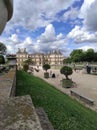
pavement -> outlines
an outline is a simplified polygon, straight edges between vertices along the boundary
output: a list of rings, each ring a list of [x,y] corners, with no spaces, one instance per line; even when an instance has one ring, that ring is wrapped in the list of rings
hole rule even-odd
[[[95,75],[86,74],[84,73],[80,70],[81,71],[76,71],[75,73],[75,70],[71,76],[70,74],[69,78],[73,79],[71,80],[73,81],[76,83],[76,87],[71,88],[67,89],[62,87],[61,81],[64,77],[65,79],[64,75],[60,74],[60,70],[49,70],[48,72],[52,71],[54,74],[55,72],[56,78],[51,78],[51,77],[47,79],[45,78],[44,77],[44,70],[41,69],[39,72],[34,71],[34,75],[41,78],[47,82],[51,84],[56,88],[64,93],[65,93],[71,96],[70,94],[70,90],[74,90],[84,96],[90,99],[94,100],[94,105],[92,106],[88,106],[89,107],[94,110],[97,111],[97,76]],[[86,103],[85,105],[86,107],[87,105]]]

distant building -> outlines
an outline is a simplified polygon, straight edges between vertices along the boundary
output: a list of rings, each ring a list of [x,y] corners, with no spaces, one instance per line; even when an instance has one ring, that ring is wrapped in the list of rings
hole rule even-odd
[[[26,48],[22,49],[18,49],[18,51],[16,55],[17,64],[17,68],[20,69],[24,68],[23,67],[23,62],[28,59],[28,55],[29,56],[27,52],[26,53]]]
[[[62,65],[63,63],[63,61],[65,58],[60,51],[61,50],[54,50],[50,52],[46,57],[48,61],[49,64],[52,65]]]
[[[32,59],[34,65],[40,66],[44,64],[44,54],[42,53],[33,53],[35,54],[30,54],[29,57],[30,58]]]
[[[56,50],[52,51],[47,54],[41,53],[28,54],[26,50],[27,49],[18,49],[18,51],[16,55],[17,59],[17,65],[18,69],[22,69],[23,67],[23,62],[29,58],[32,60],[33,64],[33,65],[40,66],[41,66],[46,63],[50,64],[51,66],[56,65],[62,65],[63,63],[63,61],[65,58],[60,51],[61,50]]]
[[[6,58],[8,61],[9,66],[16,66],[16,55],[14,54],[8,54],[7,53]]]

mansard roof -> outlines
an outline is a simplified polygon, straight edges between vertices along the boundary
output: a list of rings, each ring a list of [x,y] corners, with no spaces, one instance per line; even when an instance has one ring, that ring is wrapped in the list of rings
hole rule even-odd
[[[30,56],[44,56],[57,55],[62,55],[61,51],[59,50],[55,50],[51,51],[47,54],[41,53],[42,52],[37,52],[32,54],[28,54],[28,52],[27,53],[26,48],[20,49],[19,47],[18,50],[17,54],[27,54]]]
[[[54,51],[50,51],[49,55],[55,54],[59,55],[63,55],[62,54],[60,50],[52,50]]]
[[[37,53],[39,52],[32,54],[29,55],[45,55],[42,53]]]
[[[28,54],[26,50],[26,48],[20,49],[19,47],[18,50],[17,54]]]

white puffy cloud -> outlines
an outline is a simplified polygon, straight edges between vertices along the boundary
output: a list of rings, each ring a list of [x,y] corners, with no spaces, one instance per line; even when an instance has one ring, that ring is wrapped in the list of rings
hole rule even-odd
[[[33,45],[33,41],[32,41],[31,37],[26,37],[25,41],[24,39],[24,44],[31,45],[32,46]]]
[[[16,53],[18,49],[19,48],[27,48],[28,52],[31,52],[33,49],[32,50],[34,42],[32,41],[31,37],[27,37],[23,40],[20,40],[17,34],[12,34],[11,36],[7,37],[0,37],[0,41],[5,44],[5,45],[7,48],[7,53],[11,53],[9,54]]]
[[[7,49],[7,53],[10,54],[14,53],[13,47],[9,45],[6,45]]]
[[[16,44],[20,42],[19,41],[17,34],[12,34],[10,38],[9,36],[9,40]]]
[[[97,52],[97,47],[94,46],[96,45],[85,45],[83,46],[78,48],[78,49],[82,49],[82,50],[86,51],[91,48],[92,49],[96,52]]]
[[[75,0],[53,0],[55,1],[49,0],[22,0],[24,1],[18,0],[14,0],[14,10],[13,17],[8,23],[5,29],[6,33],[12,30],[13,34],[9,35],[11,36],[4,39],[3,38],[4,44],[5,42],[10,53],[15,52],[16,52],[18,48],[27,48],[27,51],[32,53],[35,52],[46,52],[52,49],[60,49],[65,52],[63,53],[65,54],[69,53],[71,50],[68,45],[69,44],[67,39],[68,37],[70,39],[74,39],[74,43],[92,43],[93,47],[95,47],[93,43],[97,43],[97,0],[84,0],[84,2],[81,8],[80,13],[77,7],[75,8],[71,7],[68,11],[64,13],[63,17],[58,17],[58,15],[57,14],[71,6]],[[69,24],[72,24],[74,28],[68,33],[67,38],[64,36],[61,32],[57,33],[54,27],[51,23],[55,21],[61,22],[60,21],[63,20],[62,22],[68,20],[69,20]],[[33,31],[33,32],[40,27],[45,27],[45,31],[37,37],[33,38],[29,35],[29,37],[27,33],[29,31],[27,30]],[[80,24],[80,20],[76,19],[78,15],[79,13],[79,18],[83,18],[83,25]],[[74,47],[77,46],[78,44],[74,44]],[[26,28],[27,32],[23,32]],[[74,24],[78,25],[80,26],[74,26],[76,25]],[[65,25],[64,23],[64,27],[65,29]],[[22,37],[22,39],[19,38]],[[88,32],[91,31],[93,32]],[[73,44],[72,47],[73,49]]]
[[[45,32],[41,34],[41,35],[38,40],[38,42],[45,43],[49,42],[53,42],[55,39],[55,30],[52,24],[50,24],[45,28]]]
[[[79,13],[79,10],[76,8],[71,8],[71,9],[64,13],[63,17],[63,21],[64,19],[65,21],[69,19],[73,20],[77,18]]]
[[[13,28],[14,26],[18,26],[18,25],[23,27],[24,28],[31,30],[34,30],[40,27],[44,27],[46,26],[53,21],[56,20],[56,14],[72,5],[75,0],[53,0],[55,1],[49,0],[22,0],[24,1],[18,0],[14,0],[14,11],[12,19],[9,21],[6,27],[5,31],[7,31],[7,32]]]
[[[11,53],[16,53],[17,48],[16,47],[17,44],[19,44],[19,40],[17,35],[15,34],[10,35],[12,36],[6,37],[0,37],[0,42],[2,42],[7,48],[7,53],[13,54]]]
[[[74,42],[77,43],[86,43],[84,42],[92,43],[96,43],[97,41],[97,32],[93,33],[91,33],[85,30],[85,29],[78,26],[75,26],[75,28],[73,28],[71,32],[69,32],[68,36],[67,34],[68,38],[74,39]]]
[[[60,33],[57,35],[56,36],[55,29],[52,24],[49,24],[45,29],[44,33],[43,33],[39,36],[37,40],[37,44],[40,46],[40,50],[42,51],[46,51],[44,52],[49,51],[54,49],[58,49],[58,48],[62,50],[63,50],[64,46],[66,49],[67,42],[65,36],[61,33]]]
[[[63,34],[61,33],[57,35],[56,39],[59,40],[63,38]]]
[[[84,25],[86,29],[87,27],[87,30],[92,31],[97,31],[97,0],[84,0],[84,2],[81,8],[79,16],[81,19],[82,17],[84,21]]]
[[[68,34],[68,36],[67,34],[68,39],[72,39],[74,42],[72,43],[80,43],[78,44],[73,44],[75,49],[80,48],[84,50],[88,50],[86,49],[93,48],[96,52],[97,50],[96,44],[97,42],[97,0],[84,0],[84,1],[81,8],[79,12],[79,18],[83,19],[83,23],[80,27],[80,24],[75,26]],[[82,43],[84,44],[81,44]]]

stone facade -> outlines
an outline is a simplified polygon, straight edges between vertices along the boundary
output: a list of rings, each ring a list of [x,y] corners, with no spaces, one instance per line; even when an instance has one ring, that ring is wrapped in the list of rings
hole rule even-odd
[[[45,58],[44,60],[44,54],[42,53],[34,53],[36,54],[31,54],[30,53],[29,58],[31,58],[35,66],[36,65],[43,65],[44,63]]]
[[[28,55],[29,57],[28,53],[27,53],[25,48],[23,49],[18,49],[18,51],[16,55],[17,65],[18,69],[22,69],[23,67],[23,62],[28,59]]]
[[[61,50],[55,50],[51,52],[46,56],[46,57],[48,61],[49,64],[52,65],[62,65],[63,63],[63,61],[65,58],[60,51]]]
[[[16,55],[17,59],[17,65],[18,69],[22,69],[23,62],[29,58],[33,61],[33,65],[40,66],[41,66],[46,63],[47,63],[53,66],[54,65],[62,65],[63,63],[63,61],[65,58],[59,50],[55,50],[48,53],[49,54],[40,53],[28,54],[26,50],[27,49],[19,49]]]

